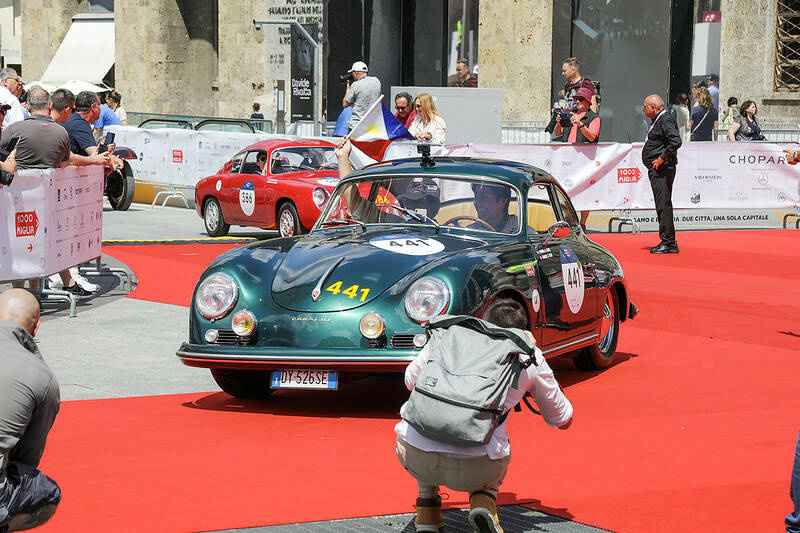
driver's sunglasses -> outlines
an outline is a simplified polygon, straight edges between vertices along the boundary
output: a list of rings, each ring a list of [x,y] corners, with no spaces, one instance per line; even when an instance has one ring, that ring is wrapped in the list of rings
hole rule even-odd
[[[397,110],[404,110],[408,108],[408,105],[402,106],[396,105],[395,108]]]
[[[258,161],[265,161],[268,159],[265,157],[260,157],[259,156]]]

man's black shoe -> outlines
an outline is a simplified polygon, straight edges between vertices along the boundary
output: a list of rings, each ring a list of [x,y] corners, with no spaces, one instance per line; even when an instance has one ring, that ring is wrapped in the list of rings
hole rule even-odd
[[[669,245],[662,243],[657,246],[650,248],[650,253],[654,254],[675,253],[679,253],[679,248],[675,245]]]
[[[76,283],[74,285],[67,287],[63,287],[63,290],[72,294],[78,299],[85,299],[90,297],[94,294],[84,289]]]

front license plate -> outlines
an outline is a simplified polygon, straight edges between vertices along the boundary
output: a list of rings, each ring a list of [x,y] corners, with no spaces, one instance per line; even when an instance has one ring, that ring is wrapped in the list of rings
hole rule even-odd
[[[334,390],[338,388],[338,372],[334,371],[310,370],[277,370],[272,372],[271,381],[271,388],[318,389],[325,389]]]

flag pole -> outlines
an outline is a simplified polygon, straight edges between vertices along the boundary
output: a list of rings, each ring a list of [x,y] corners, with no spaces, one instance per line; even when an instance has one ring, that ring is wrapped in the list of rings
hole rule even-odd
[[[380,104],[382,100],[384,95],[382,93],[379,98],[372,104],[368,110],[356,125],[347,134],[344,139],[345,143],[348,139],[349,141],[353,133],[370,114],[374,110],[376,106]]]

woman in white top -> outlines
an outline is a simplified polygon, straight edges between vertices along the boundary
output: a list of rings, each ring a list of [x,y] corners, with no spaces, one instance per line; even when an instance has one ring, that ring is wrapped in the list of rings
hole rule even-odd
[[[676,98],[676,103],[672,105],[672,106],[678,127],[678,131],[681,133],[682,141],[687,142],[689,135],[686,125],[690,119],[690,113],[688,105],[688,95],[685,93],[680,93]]]
[[[124,127],[128,125],[126,112],[121,105],[121,96],[116,90],[112,90],[107,94],[106,99],[106,103],[115,113]]]
[[[446,141],[446,124],[444,119],[437,109],[430,94],[426,93],[419,94],[414,102],[414,109],[417,115],[408,131],[418,140],[425,142],[431,142],[444,145]]]

